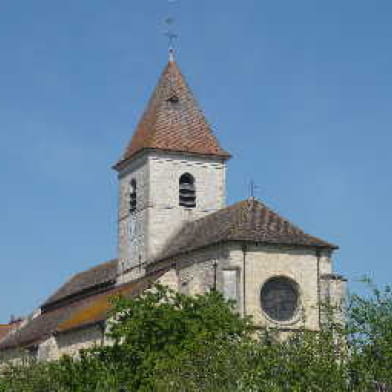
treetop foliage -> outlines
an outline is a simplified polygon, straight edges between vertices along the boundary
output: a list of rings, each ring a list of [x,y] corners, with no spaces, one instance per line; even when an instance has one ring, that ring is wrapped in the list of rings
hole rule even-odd
[[[0,379],[0,392],[54,392],[197,391],[281,392],[320,391],[326,392],[353,391],[375,391],[377,386],[387,388],[392,382],[392,292],[388,286],[383,291],[373,288],[370,296],[351,295],[347,308],[347,324],[336,323],[333,317],[334,310],[327,311],[323,328],[319,332],[301,331],[282,339],[278,332],[270,329],[254,329],[251,318],[242,318],[235,311],[234,303],[225,300],[219,292],[214,291],[193,297],[180,294],[162,286],[158,285],[134,299],[119,297],[113,299],[113,316],[109,325],[107,337],[111,344],[82,351],[79,358],[64,357],[57,361],[48,363],[31,361],[22,365],[8,366],[3,370]]]

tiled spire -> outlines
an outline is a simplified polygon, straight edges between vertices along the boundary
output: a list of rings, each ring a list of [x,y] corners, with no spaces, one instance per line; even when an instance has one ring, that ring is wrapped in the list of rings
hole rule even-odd
[[[229,153],[222,149],[208,124],[183,76],[174,60],[174,56],[171,56],[150,99],[149,103],[123,156],[116,165],[115,169],[120,169],[123,165],[127,161],[137,153],[145,149],[154,149],[222,157],[226,159],[230,157]]]

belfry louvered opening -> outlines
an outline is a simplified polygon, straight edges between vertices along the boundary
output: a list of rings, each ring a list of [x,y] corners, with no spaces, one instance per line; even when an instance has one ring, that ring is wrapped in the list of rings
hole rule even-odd
[[[137,187],[136,180],[134,179],[132,179],[130,183],[129,203],[129,212],[132,213],[136,211],[137,203]]]
[[[196,196],[195,179],[190,173],[186,173],[180,176],[179,183],[179,205],[188,208],[192,208],[196,207]]]

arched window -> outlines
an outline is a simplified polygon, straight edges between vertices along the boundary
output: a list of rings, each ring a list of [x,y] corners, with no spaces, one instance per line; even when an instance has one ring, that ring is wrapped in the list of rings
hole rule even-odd
[[[195,179],[190,173],[186,173],[180,176],[179,183],[179,205],[184,207],[191,208],[196,207],[196,198]]]
[[[134,179],[132,179],[130,183],[129,200],[129,212],[133,212],[136,211],[137,197],[137,191],[136,180]]]

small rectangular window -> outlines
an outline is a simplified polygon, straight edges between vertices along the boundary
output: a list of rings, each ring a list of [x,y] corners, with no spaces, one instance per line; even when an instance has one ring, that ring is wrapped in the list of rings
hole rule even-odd
[[[238,288],[237,279],[238,273],[237,275],[237,270],[223,270],[223,294],[225,299],[229,300],[233,300],[237,301],[238,299]]]

